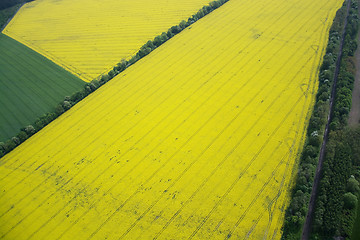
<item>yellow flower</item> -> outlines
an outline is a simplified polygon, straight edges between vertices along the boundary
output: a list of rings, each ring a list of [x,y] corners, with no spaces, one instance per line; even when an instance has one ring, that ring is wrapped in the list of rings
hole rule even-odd
[[[30,236],[34,239],[89,239],[223,239],[227,237],[238,239],[280,239],[284,212],[289,200],[289,190],[293,179],[318,85],[318,69],[325,51],[330,26],[341,1],[333,0],[307,0],[299,1],[277,0],[231,0],[226,4],[200,20],[130,67],[24,143],[1,160],[0,171],[1,200],[0,207],[1,230],[6,239],[22,239]],[[92,69],[93,65],[83,59],[82,65]]]

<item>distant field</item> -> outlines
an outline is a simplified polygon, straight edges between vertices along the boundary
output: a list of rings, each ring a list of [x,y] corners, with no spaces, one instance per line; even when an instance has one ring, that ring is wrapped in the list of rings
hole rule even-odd
[[[18,133],[21,128],[34,122],[37,118],[46,113],[54,110],[55,106],[63,100],[66,95],[70,95],[74,92],[80,90],[84,82],[34,51],[3,34],[0,34],[0,102],[1,109],[0,112],[0,141],[4,141]]]
[[[138,51],[142,45],[172,26],[179,24],[180,20],[185,20],[205,5],[211,0],[159,0],[155,1],[143,0],[60,0],[37,0],[23,6],[4,31],[5,34],[28,46],[85,80],[89,81],[103,73],[108,71],[123,58],[127,58]]]
[[[328,32],[336,11],[343,2],[336,0],[305,0],[299,1],[277,0],[232,0],[192,25],[106,84],[0,160],[0,239],[74,239],[140,239],[280,239],[284,212],[289,200],[289,190],[299,152],[303,144],[309,115],[317,88],[318,70],[328,38]]]

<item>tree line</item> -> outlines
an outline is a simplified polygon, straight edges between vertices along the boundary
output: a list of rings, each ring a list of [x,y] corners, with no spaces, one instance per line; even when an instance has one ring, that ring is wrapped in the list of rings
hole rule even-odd
[[[294,186],[291,192],[291,200],[285,214],[282,239],[287,240],[297,240],[301,238],[302,228],[304,224],[307,213],[319,156],[321,146],[323,139],[322,139],[327,121],[327,117],[329,113],[329,106],[331,93],[339,50],[341,42],[341,35],[344,28],[345,19],[347,14],[347,7],[345,1],[343,6],[338,10],[332,24],[329,33],[328,43],[319,74],[319,85],[313,110],[309,121],[306,138],[300,158],[297,174]]]
[[[77,103],[106,83],[136,62],[147,55],[158,47],[192,24],[221,6],[230,0],[218,0],[210,2],[208,5],[202,7],[199,11],[186,20],[181,21],[178,25],[173,26],[153,39],[148,41],[141,47],[137,53],[128,60],[123,59],[107,73],[102,75],[96,79],[92,80],[90,83],[86,83],[83,88],[70,96],[66,96],[62,102],[58,104],[52,112],[47,113],[40,117],[32,124],[20,129],[19,133],[5,142],[0,142],[0,157],[4,156],[34,134],[40,130],[72,107]]]
[[[356,217],[356,209],[358,205],[359,191],[360,167],[360,127],[354,129],[347,126],[348,117],[351,107],[353,86],[356,72],[354,55],[357,48],[357,36],[359,24],[358,5],[358,1],[352,0],[345,35],[343,52],[336,90],[334,108],[331,119],[329,141],[326,147],[326,152],[319,192],[316,201],[314,218],[311,239],[330,239],[334,238],[349,239],[351,238],[353,227]]]

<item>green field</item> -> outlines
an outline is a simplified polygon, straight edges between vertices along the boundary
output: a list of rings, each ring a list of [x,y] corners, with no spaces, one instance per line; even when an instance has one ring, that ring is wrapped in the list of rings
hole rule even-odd
[[[0,141],[4,141],[18,133],[21,128],[34,122],[37,118],[50,111],[54,110],[55,106],[63,100],[65,96],[69,95],[81,89],[85,82],[76,77],[34,51],[1,33],[0,34],[0,107]]]

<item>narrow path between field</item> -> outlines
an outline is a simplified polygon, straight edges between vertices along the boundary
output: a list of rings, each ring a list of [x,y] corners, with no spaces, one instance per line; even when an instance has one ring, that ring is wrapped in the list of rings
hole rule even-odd
[[[333,109],[335,93],[337,80],[339,72],[340,65],[342,54],[343,46],[345,35],[345,31],[347,24],[347,18],[349,14],[350,6],[350,0],[347,0],[347,10],[344,27],[342,34],[342,38],[340,44],[339,50],[334,77],[334,79],[331,93],[330,104],[330,108],[324,133],[322,146],[320,152],[319,159],[316,171],[312,190],[309,205],[308,211],[303,228],[302,235],[302,240],[308,240],[310,235],[312,218],[313,216],[315,201],[318,190],[321,174],[320,174],[322,169],[323,161],[325,153],[326,145],[328,139],[329,129],[329,125],[331,121],[331,117]]]
[[[355,78],[354,87],[352,95],[352,105],[350,113],[349,112],[349,117],[348,122],[349,126],[355,126],[359,124],[360,122],[360,47],[358,47],[355,53],[355,61],[356,71]],[[357,42],[360,43],[360,32],[358,32]],[[359,12],[360,14],[360,10],[359,8]]]

